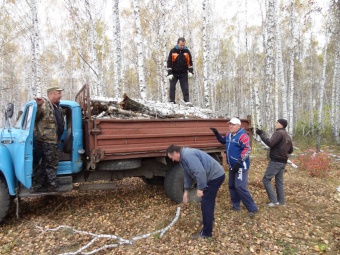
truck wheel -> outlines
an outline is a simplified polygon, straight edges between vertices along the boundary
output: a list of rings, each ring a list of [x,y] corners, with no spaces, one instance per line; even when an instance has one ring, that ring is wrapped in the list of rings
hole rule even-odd
[[[177,203],[181,203],[183,199],[184,185],[184,175],[183,170],[180,164],[176,164],[170,169],[166,172],[164,183],[165,192],[166,194],[169,198]]]
[[[7,215],[9,211],[11,204],[12,200],[10,195],[9,194],[8,188],[6,182],[2,179],[4,178],[0,177],[0,222],[2,222]]]
[[[222,165],[223,161],[221,154],[214,153],[210,154],[208,154],[212,157]]]
[[[163,186],[164,184],[164,177],[162,176],[153,176],[155,177],[151,178],[142,177],[142,179],[146,184],[156,186]]]

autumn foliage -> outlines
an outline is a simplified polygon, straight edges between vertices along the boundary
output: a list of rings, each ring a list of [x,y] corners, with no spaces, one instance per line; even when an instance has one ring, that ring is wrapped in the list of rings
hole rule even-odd
[[[300,169],[307,171],[310,176],[315,177],[325,177],[328,173],[330,168],[330,164],[331,160],[326,152],[321,152],[317,153],[310,150],[298,156],[298,159],[300,163]]]

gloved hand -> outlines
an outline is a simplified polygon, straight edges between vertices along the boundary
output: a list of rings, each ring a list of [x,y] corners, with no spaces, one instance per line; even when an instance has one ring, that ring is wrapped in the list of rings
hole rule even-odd
[[[215,135],[219,133],[216,128],[210,128],[213,132]]]
[[[256,128],[256,134],[261,135],[263,134],[263,131],[260,129]]]
[[[191,79],[193,77],[193,73],[189,72],[188,74],[188,78]]]
[[[191,66],[188,70],[190,71],[188,72],[194,74],[193,69]]]
[[[173,74],[169,75],[167,77],[168,80],[172,80],[174,78]]]
[[[238,172],[239,168],[240,168],[240,164],[237,162],[233,165],[232,170],[233,171]]]

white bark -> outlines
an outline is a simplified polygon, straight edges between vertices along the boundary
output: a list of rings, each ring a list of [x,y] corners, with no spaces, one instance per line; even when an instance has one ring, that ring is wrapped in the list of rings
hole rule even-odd
[[[136,28],[136,40],[137,44],[138,64],[138,74],[139,80],[140,94],[142,99],[146,99],[147,93],[147,89],[145,81],[144,68],[143,46],[142,35],[142,29],[141,25],[140,16],[139,4],[138,0],[133,0],[134,8],[134,13]]]
[[[121,81],[121,71],[122,73],[121,66],[122,66],[121,61],[121,44],[120,23],[119,1],[120,0],[113,0],[113,6],[112,10],[113,14],[113,51],[114,81],[114,95],[117,97],[121,96],[121,89],[120,85]]]
[[[339,42],[337,42],[334,65],[333,81],[332,92],[332,107],[331,118],[333,133],[335,139],[339,144],[339,119],[340,95],[339,80],[340,73],[339,75],[340,57]]]
[[[39,25],[37,13],[37,5],[36,0],[31,0],[31,4],[30,9],[31,7],[32,23],[33,26],[31,40],[32,40],[31,44],[32,48],[31,47],[32,53],[32,80],[33,82],[32,87],[33,97],[41,97],[41,73],[40,52],[40,38]]]
[[[92,68],[91,68],[94,73],[96,77],[96,88],[94,88],[95,95],[99,96],[103,96],[103,88],[104,86],[103,81],[103,77],[101,72],[99,69],[99,61],[97,53],[97,45],[98,37],[95,24],[95,21],[92,14],[91,10],[93,9],[95,13],[96,8],[94,3],[91,7],[89,0],[85,0],[85,6],[87,17],[90,27],[91,47],[91,52]]]
[[[282,109],[282,113],[280,116],[281,118],[288,119],[287,106],[287,85],[285,81],[285,75],[284,66],[282,58],[282,51],[281,36],[280,21],[279,23],[280,13],[280,2],[279,0],[277,5],[276,20],[276,39],[277,69],[278,67],[277,74],[277,86],[281,85],[281,91]],[[276,118],[279,117],[278,115]]]
[[[338,145],[340,142],[339,134],[340,122],[340,116],[339,118],[340,110],[340,42],[339,38],[340,34],[340,2],[338,2],[336,6],[334,2],[333,11],[333,36],[335,39],[335,52],[334,67],[332,93],[332,119],[331,117],[332,122],[333,134],[335,139]]]
[[[4,91],[5,87],[4,76],[4,61],[5,61],[3,56],[4,52],[5,36],[5,23],[3,19],[2,15],[0,15],[0,100],[1,104],[0,105],[0,109],[5,109],[2,107],[4,107],[3,103],[5,102],[4,98],[5,94]],[[0,7],[0,13],[5,13],[5,6],[4,1],[2,1]],[[0,125],[1,127],[3,123],[2,122],[3,118],[2,117],[2,112],[0,112]]]
[[[324,98],[325,84],[326,74],[327,60],[327,56],[328,40],[327,25],[325,31],[325,39],[324,52],[323,67],[322,78],[320,84],[320,88],[319,92],[320,98],[319,102],[318,117],[317,136],[317,142],[316,144],[317,152],[321,151],[320,150],[321,142],[321,133],[323,121],[323,110]]]
[[[166,102],[168,98],[167,81],[166,77],[167,73],[166,71],[167,69],[167,48],[166,19],[166,15],[168,11],[167,6],[168,6],[167,1],[163,0],[159,0],[158,3],[159,19],[159,36],[157,36],[157,45],[159,48],[159,54],[157,54],[157,80],[159,84],[159,92],[158,99],[162,102]]]
[[[276,2],[274,16],[275,27],[276,41],[276,52],[275,71],[275,94],[274,92],[275,98],[275,109],[274,116],[275,120],[279,119],[279,79],[278,81],[279,73],[279,59],[278,54],[279,48],[278,50],[279,45],[278,41],[279,29],[279,24],[278,17],[279,17],[278,13],[279,5],[278,7],[278,2]]]
[[[80,82],[77,89],[80,89],[83,84],[85,84],[87,80],[85,70],[85,64],[78,55],[84,55],[83,52],[84,50],[81,41],[81,32],[80,25],[81,21],[79,15],[79,8],[78,8],[76,3],[72,0],[68,0],[66,3],[66,7],[69,11],[69,16],[71,20],[75,38],[76,42],[75,41],[78,56],[77,54],[75,57],[80,64],[80,70],[75,70],[76,75],[75,76],[76,80],[80,79]],[[80,76],[79,74],[80,71]]]
[[[289,123],[288,127],[288,131],[291,137],[292,135],[293,137],[293,123],[294,103],[294,76],[295,60],[295,56],[296,36],[296,30],[295,25],[296,27],[295,20],[296,22],[295,14],[296,16],[295,7],[295,1],[293,0],[291,3],[291,15],[290,20],[291,24],[291,35],[290,56],[290,71],[289,73],[290,81],[289,96],[288,113],[289,118],[288,123]]]
[[[203,40],[203,71],[204,91],[204,102],[205,108],[210,108],[210,85],[208,69],[210,64],[209,61],[209,53],[210,55],[209,48],[210,38],[208,38],[208,32],[207,32],[209,25],[209,17],[208,10],[209,0],[203,0],[203,26],[202,30],[203,36],[202,34]]]
[[[272,99],[272,87],[275,81],[274,78],[274,67],[273,69],[274,61],[274,51],[273,53],[274,45],[275,21],[274,22],[275,4],[274,0],[268,0],[267,18],[266,29],[267,34],[266,47],[267,51],[266,54],[266,67],[265,90],[265,117],[267,130],[270,134],[273,130],[273,124]]]

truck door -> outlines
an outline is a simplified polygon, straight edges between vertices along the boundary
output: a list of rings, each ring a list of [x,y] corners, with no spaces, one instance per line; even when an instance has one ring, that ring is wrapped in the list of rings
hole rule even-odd
[[[17,179],[27,188],[31,188],[32,178],[33,154],[33,141],[34,123],[37,107],[36,103],[34,101],[30,101],[26,106],[21,118],[17,123],[13,129],[13,135],[14,139],[10,150],[12,155],[13,159],[14,166]]]

